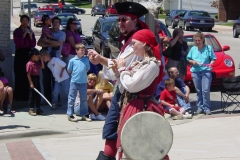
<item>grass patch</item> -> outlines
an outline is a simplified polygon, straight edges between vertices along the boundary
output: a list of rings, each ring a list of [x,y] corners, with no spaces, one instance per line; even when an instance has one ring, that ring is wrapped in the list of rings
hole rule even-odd
[[[223,23],[219,25],[226,26],[231,26],[232,27],[234,23]]]
[[[71,3],[71,4],[80,8],[92,8],[92,3],[88,1],[84,1],[76,2],[76,0],[65,0],[65,2]]]
[[[158,18],[161,19],[165,19],[166,18],[166,14],[159,14]]]

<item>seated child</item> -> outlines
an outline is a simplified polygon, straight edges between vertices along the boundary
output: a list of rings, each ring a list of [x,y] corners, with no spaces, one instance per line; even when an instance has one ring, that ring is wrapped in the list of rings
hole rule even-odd
[[[60,93],[62,86],[65,92],[67,96],[68,95],[70,86],[70,81],[69,76],[66,70],[66,63],[61,60],[60,59],[55,57],[51,57],[47,50],[42,49],[40,52],[40,56],[42,57],[44,62],[48,62],[47,65],[49,69],[50,69],[52,73],[54,78],[55,78],[54,87],[52,94],[52,107],[55,108],[56,108],[56,104],[58,99],[58,94]]]
[[[104,110],[107,105],[108,109],[109,109],[111,104],[111,100],[113,96],[113,92],[114,88],[112,84],[110,83],[108,79],[104,79],[102,76],[102,71],[99,71],[98,76],[97,85],[96,83],[95,89],[99,90],[98,89],[104,90],[103,91],[103,93],[102,104],[99,109],[100,110]]]
[[[190,114],[183,115],[185,114],[185,109],[183,107],[179,106],[177,101],[177,97],[174,87],[175,89],[175,81],[172,79],[168,79],[166,80],[165,81],[165,87],[166,87],[162,92],[160,96],[160,102],[166,113],[171,114],[173,120],[180,120],[184,118],[192,119],[192,115]]]
[[[3,78],[3,73],[1,67],[0,69],[0,114],[4,114],[6,112],[3,112],[4,108],[3,110],[3,104],[6,100],[8,101],[7,110],[7,114],[13,115],[12,114],[16,111],[12,111],[12,107],[13,95],[13,89],[9,86],[8,85],[8,79],[4,77]]]
[[[33,116],[40,115],[45,115],[43,111],[40,108],[40,103],[41,99],[40,95],[33,89],[36,88],[40,93],[40,77],[39,77],[41,67],[43,70],[44,66],[44,63],[42,57],[41,59],[41,63],[39,63],[39,52],[36,48],[32,48],[29,55],[30,59],[26,65],[26,69],[27,75],[29,82],[30,85],[29,90],[29,115]],[[34,110],[34,106],[36,103],[36,113]]]

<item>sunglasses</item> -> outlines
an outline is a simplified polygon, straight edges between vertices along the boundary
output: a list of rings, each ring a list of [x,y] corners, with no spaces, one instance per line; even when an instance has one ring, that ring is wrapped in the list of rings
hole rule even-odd
[[[118,22],[123,22],[123,23],[129,20],[131,20],[125,17],[122,18],[120,18],[116,19],[117,22],[120,23]]]
[[[70,24],[77,25],[77,23],[76,23],[72,23]]]
[[[85,48],[76,48],[77,52],[79,50],[85,50]]]

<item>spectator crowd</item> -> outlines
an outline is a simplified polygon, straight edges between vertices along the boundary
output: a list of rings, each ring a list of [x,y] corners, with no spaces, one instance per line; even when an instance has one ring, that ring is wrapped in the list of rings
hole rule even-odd
[[[40,115],[45,115],[44,111],[41,109],[41,105],[45,105],[44,100],[41,104],[41,98],[35,89],[41,92],[51,104],[52,108],[54,109],[62,105],[60,93],[62,89],[68,98],[67,109],[66,113],[69,121],[74,122],[81,120],[89,122],[93,120],[105,120],[105,117],[99,112],[110,110],[113,96],[119,82],[103,75],[104,69],[100,70],[91,62],[86,54],[86,49],[82,42],[80,35],[76,31],[76,20],[70,18],[67,23],[65,32],[60,30],[61,19],[55,16],[52,20],[47,14],[42,17],[43,24],[41,36],[37,43],[33,30],[28,27],[30,18],[24,14],[20,18],[21,25],[15,29],[13,36],[16,50],[14,61],[14,72],[15,78],[14,91],[8,84],[8,80],[4,76],[2,69],[0,69],[0,114],[13,114],[16,112],[12,110],[12,101],[28,101],[29,115],[33,116]],[[216,59],[211,47],[204,44],[204,34],[198,33],[194,36],[195,46],[189,49],[187,44],[183,39],[184,31],[178,27],[174,29],[172,38],[168,37],[160,28],[161,23],[155,18],[155,27],[156,31],[155,35],[156,41],[160,45],[159,55],[156,56],[161,62],[159,74],[161,75],[156,90],[154,97],[158,101],[158,105],[164,109],[164,112],[171,115],[173,119],[178,120],[186,118],[192,118],[193,112],[189,99],[190,89],[184,82],[184,77],[188,68],[186,64],[190,64],[193,80],[197,94],[197,114],[203,113],[207,114],[211,114],[210,107],[210,86],[212,78],[211,75],[211,66]],[[163,53],[166,49],[167,45],[172,48],[172,53],[169,58],[164,57]],[[62,53],[67,44],[70,48],[67,55]],[[40,86],[40,74],[42,71],[42,81],[43,91]],[[0,52],[0,61],[4,60],[3,52]],[[36,45],[43,47],[39,52],[36,48]],[[201,66],[202,63],[209,64],[209,67]],[[7,107],[3,108],[5,102],[7,103]],[[52,28],[48,27],[52,24]]]

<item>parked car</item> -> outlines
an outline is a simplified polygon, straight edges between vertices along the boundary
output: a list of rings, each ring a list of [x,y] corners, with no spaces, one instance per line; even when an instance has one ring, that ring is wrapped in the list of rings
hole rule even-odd
[[[114,5],[115,4],[111,4],[106,10],[106,15],[105,13],[106,16],[117,15],[118,14],[116,9]]]
[[[82,38],[82,43],[85,47],[87,49],[92,49],[93,47],[93,40],[91,36],[87,36],[82,34],[81,36],[80,34],[81,40]]]
[[[172,10],[171,12],[166,15],[165,22],[166,27],[171,26],[172,28],[173,29],[178,26],[179,19],[179,15],[182,14],[183,14],[188,10]]]
[[[41,7],[40,7],[37,9],[41,11],[44,10],[53,11],[55,13],[61,13],[62,11],[62,10],[58,4],[48,4],[46,5],[45,5]]]
[[[211,34],[205,34],[205,44],[208,45],[212,46],[212,47],[217,58],[213,66],[212,74],[213,76],[212,82],[211,86],[219,86],[221,77],[226,77],[230,78],[235,76],[235,65],[233,60],[231,56],[224,53],[226,52],[223,51],[227,51],[230,50],[230,47],[226,45],[227,46],[221,46],[221,45],[215,36]],[[195,45],[193,34],[189,34],[191,35],[184,35],[184,41],[187,42],[189,49],[191,49],[191,47]],[[188,66],[187,69],[187,75],[186,75],[184,80],[187,85],[191,87],[192,86],[194,86],[192,79],[190,70],[190,66]]]
[[[69,18],[72,18],[76,20],[77,24],[77,31],[81,36],[82,32],[82,28],[81,23],[80,24],[81,19],[77,19],[77,18],[74,14],[70,13],[61,13],[56,16],[61,19],[61,24],[60,28],[61,30],[65,30],[66,28],[67,22]]]
[[[85,10],[72,5],[63,5],[62,12],[72,13],[80,15],[83,14],[85,14],[86,11]]]
[[[234,21],[233,28],[233,36],[234,38],[238,38],[240,34],[240,18],[239,16],[235,22]]]
[[[20,5],[19,17],[22,15],[28,15],[28,3],[27,2],[24,2],[20,3],[21,7]],[[31,13],[31,17],[33,17],[38,10],[37,4],[35,3],[31,3],[30,5]],[[4,7],[3,5],[2,7]]]
[[[121,46],[122,46],[120,42],[119,41],[120,34],[120,30],[117,22],[114,22],[108,33],[109,35],[109,40],[108,45],[110,49],[110,58],[114,59],[117,58],[118,55],[120,51]],[[165,24],[160,21],[160,25],[161,31],[162,29],[169,39],[171,37],[171,33],[170,32],[165,25]],[[144,17],[140,17],[141,20],[145,22],[145,18]]]
[[[193,10],[191,10],[184,13],[185,14],[180,14],[180,16],[178,26],[185,29],[187,32],[189,29],[193,29],[196,28],[201,30],[206,29],[209,31],[212,31],[212,29],[214,26],[214,19],[210,17],[209,13],[205,11]]]
[[[43,11],[44,10],[40,11],[37,11],[35,15],[33,16],[34,26],[39,27],[37,26],[43,25],[43,22],[41,20],[43,15],[49,15],[50,18],[53,18],[55,15],[53,11],[47,11],[49,10]]]
[[[98,52],[105,57],[109,57],[110,55],[110,50],[108,44],[109,36],[108,32],[110,29],[113,23],[116,22],[117,16],[113,16],[111,17],[100,17],[97,19],[93,29],[92,28],[93,45],[94,49]]]
[[[100,4],[96,4],[92,9],[91,12],[91,16],[100,15],[104,16],[106,12],[106,8],[105,5]]]

